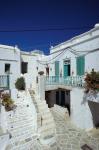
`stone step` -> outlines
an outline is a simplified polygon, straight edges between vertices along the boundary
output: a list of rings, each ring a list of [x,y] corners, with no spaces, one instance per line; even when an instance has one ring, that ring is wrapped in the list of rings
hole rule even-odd
[[[27,141],[25,140],[30,138],[33,139],[34,138],[33,135],[32,129],[31,132],[26,132],[26,134],[22,134],[18,136],[14,137],[10,140],[10,144],[15,145],[13,144],[17,145],[17,143],[22,141],[23,142]],[[35,137],[38,138],[38,136]],[[34,132],[34,134],[35,134],[35,133]]]
[[[46,125],[54,122],[53,118],[49,118],[47,119],[43,119],[42,122],[43,125]]]
[[[54,122],[53,118],[49,117],[51,118],[46,118],[48,117],[44,118],[44,116],[39,118],[38,117],[37,122],[41,124],[42,121],[42,124],[49,124],[50,122]]]
[[[33,123],[34,119],[35,118],[31,117],[29,118],[20,118],[16,119],[14,118],[13,120],[13,118],[10,120],[8,122],[9,125],[15,125],[16,123],[16,125],[24,123],[31,122],[32,121]]]
[[[13,118],[8,121],[8,124],[12,124],[15,123],[13,124],[20,122],[20,123],[24,121],[26,121],[26,122],[34,119],[33,118],[33,117],[28,118],[22,117],[24,118]]]
[[[8,116],[9,118],[14,117],[20,117],[18,116],[22,117],[26,115],[27,117],[30,113],[30,116],[32,114],[30,110],[29,111],[25,110],[27,111],[23,110],[25,111],[20,112],[22,111],[18,112],[20,111],[14,112],[13,112],[11,116]],[[27,113],[28,113],[28,114],[27,115]]]
[[[17,123],[15,124],[23,122],[28,122],[34,119],[33,118],[33,117],[28,118],[22,117],[24,118],[13,118],[9,120],[8,119],[8,124],[14,124]]]
[[[54,122],[53,118],[52,117],[48,117],[48,118],[43,116],[42,118],[41,116],[36,120],[39,122],[41,122],[41,119],[43,124],[48,124]]]
[[[70,117],[69,116],[69,114],[67,108],[64,108],[60,106],[56,105],[52,108],[51,107],[51,111],[53,111],[57,113],[60,117],[64,118],[64,116]]]
[[[48,109],[48,105],[44,103],[41,103],[35,102],[33,103],[39,107],[47,107]]]
[[[47,105],[46,102],[47,101],[33,101],[34,103],[40,106],[45,105]]]
[[[53,123],[51,123],[47,125],[42,125],[38,130],[40,133],[45,132],[47,130],[51,130],[55,129],[55,124]]]
[[[48,146],[49,145],[50,146],[56,143],[56,137],[52,135],[48,136],[44,137],[46,138],[42,138],[41,137],[40,142],[42,145],[47,145]]]
[[[13,115],[12,117],[15,118],[19,118],[26,117],[31,116],[29,117],[33,116],[32,113],[31,113],[27,111],[28,112],[22,113],[18,113]],[[11,118],[10,116],[9,118]]]
[[[47,130],[44,132],[42,132],[41,137],[42,138],[44,139],[45,138],[49,136],[55,136],[55,129],[51,130]]]
[[[40,137],[44,139],[46,139],[46,138],[51,136],[55,136],[55,130],[50,130],[52,131],[46,130],[45,132],[41,133],[41,136]]]
[[[22,118],[26,118],[27,117],[28,119],[29,115],[31,117],[34,115],[31,113],[26,112],[28,113],[24,114],[19,114],[21,113],[17,114],[14,114],[10,116],[8,116],[9,121],[10,120],[13,119],[17,119],[20,118],[18,119]]]
[[[48,106],[46,104],[40,105],[39,104],[35,104],[35,107],[39,109],[41,108],[42,109],[48,109]]]
[[[41,109],[39,106],[39,110],[40,112],[45,114],[46,113],[50,112],[50,111],[47,107],[46,109],[42,107]]]
[[[33,142],[34,141],[30,141],[28,142],[27,142],[23,144],[13,148],[12,150],[26,150],[27,149],[28,150],[29,146],[30,148],[31,146]]]
[[[21,128],[20,127],[18,128],[13,129],[15,128],[13,128],[9,130],[10,132],[17,135],[17,132],[21,132],[22,133],[27,130],[33,129],[31,128],[35,127],[31,124],[28,126],[26,125]],[[30,129],[29,129],[29,128],[30,128]]]
[[[21,142],[23,141],[20,142],[19,140],[18,145],[13,145],[11,149],[12,150],[28,150],[29,148],[29,146],[30,148],[33,142],[33,140],[31,139],[28,141],[23,142],[25,141]]]
[[[40,104],[47,104],[46,101],[47,100],[38,100],[37,98],[36,102]]]
[[[41,113],[41,116],[43,116],[43,119],[52,118],[54,117],[52,115],[49,111],[45,113]]]
[[[62,107],[58,105],[53,105],[55,106],[51,109],[53,110],[53,109],[57,111],[61,112],[65,113],[63,112],[68,112],[67,108]]]
[[[31,130],[26,130],[23,134],[23,131],[21,134],[19,133],[15,134],[17,135],[13,134],[12,137],[12,142],[19,141],[27,138],[32,137],[35,132],[32,128]]]
[[[24,108],[25,109],[22,108],[18,109],[18,108],[14,110],[16,111],[12,111],[11,114],[20,114],[18,113],[23,114],[27,112],[32,112],[29,110],[32,110],[28,107]]]
[[[33,103],[31,99],[31,101],[27,99],[26,98],[25,96],[21,96],[21,95],[20,93],[20,98],[18,98],[16,102],[15,102],[17,106],[15,111],[13,112],[11,112],[11,117],[9,114],[8,119],[9,132],[11,133],[12,137],[10,141],[10,143],[12,146],[13,147],[9,150],[27,150],[25,149],[29,150],[30,148],[30,146],[33,142],[33,136],[35,133],[37,129],[35,125],[31,123],[34,123],[32,122],[36,121],[36,117],[34,118],[33,119],[32,107]]]
[[[44,109],[49,109],[47,104],[43,104],[41,105],[37,104],[39,108]]]
[[[26,126],[31,126],[29,125],[33,126],[33,121],[31,122],[26,122],[22,124],[18,123],[20,124],[11,124],[11,127],[9,127],[9,130],[14,131],[12,130],[16,130],[20,128],[24,128]]]

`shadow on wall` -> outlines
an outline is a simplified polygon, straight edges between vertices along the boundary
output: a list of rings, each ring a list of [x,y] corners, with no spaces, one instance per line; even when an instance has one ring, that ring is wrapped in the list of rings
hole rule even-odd
[[[88,101],[89,108],[90,108],[93,119],[93,123],[96,128],[99,128],[99,103],[91,101]]]

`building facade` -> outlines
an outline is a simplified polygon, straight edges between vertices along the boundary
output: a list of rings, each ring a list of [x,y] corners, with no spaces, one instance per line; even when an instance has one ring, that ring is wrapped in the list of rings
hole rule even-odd
[[[89,128],[93,127],[92,121],[92,117],[89,111],[88,106],[82,106],[83,97],[84,93],[83,82],[83,78],[86,73],[86,72],[90,72],[93,68],[95,71],[99,71],[99,60],[98,62],[99,56],[99,27],[98,25],[94,27],[94,28],[87,32],[71,39],[54,47],[51,47],[49,56],[45,56],[44,54],[39,51],[24,52],[15,47],[0,45],[0,88],[2,89],[5,82],[7,83],[7,78],[3,78],[3,76],[8,75],[9,75],[9,89],[11,90],[12,98],[16,99],[17,93],[15,87],[15,83],[17,78],[21,76],[24,76],[26,84],[26,88],[28,89],[32,88],[39,92],[41,96],[43,91],[44,91],[46,96],[45,97],[50,108],[51,107],[55,105],[53,104],[58,104],[64,107],[64,106],[68,108],[70,115],[70,116],[77,126],[78,125],[83,128]],[[41,86],[42,90],[39,89],[38,84],[38,72],[40,71],[44,71],[45,79],[46,80],[45,85]],[[86,115],[89,119],[85,125],[84,122]],[[87,115],[82,114],[86,111]],[[7,85],[6,83],[5,86]]]

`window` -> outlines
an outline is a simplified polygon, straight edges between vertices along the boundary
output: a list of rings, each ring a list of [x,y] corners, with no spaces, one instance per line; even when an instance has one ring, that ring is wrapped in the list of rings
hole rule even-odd
[[[49,67],[46,67],[46,76],[49,76]]]
[[[10,64],[5,64],[5,73],[10,73]]]
[[[79,56],[81,57],[77,57],[76,61],[77,65],[77,75],[84,75],[85,69],[85,57],[83,56]]]
[[[55,61],[55,76],[57,76],[58,78],[59,74],[59,61]]]
[[[27,73],[28,65],[28,63],[26,62],[22,62],[21,65],[21,73],[23,74]]]

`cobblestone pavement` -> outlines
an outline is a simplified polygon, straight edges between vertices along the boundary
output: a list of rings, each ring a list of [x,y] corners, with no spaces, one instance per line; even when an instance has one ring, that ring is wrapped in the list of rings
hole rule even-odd
[[[56,127],[56,131],[57,143],[57,147],[52,147],[51,150],[81,150],[81,147],[85,144],[86,144],[92,148],[94,150],[99,150],[99,130],[94,130],[90,132],[86,132],[83,130],[76,128],[71,122],[69,118],[65,118],[61,116],[59,116],[59,114],[52,109],[51,111],[53,115],[55,121]],[[85,149],[88,150],[90,149]]]
[[[64,117],[55,111],[53,110],[55,109],[51,109],[51,112],[54,118],[56,126],[56,139],[57,139],[55,144],[50,147],[41,145],[39,142],[39,141],[34,142],[34,144],[33,144],[31,149],[29,150],[82,150],[81,147],[86,144],[93,150],[99,150],[99,128],[98,130],[94,129],[93,130],[89,132],[85,132],[85,130],[82,130],[73,125],[73,123],[71,122],[69,117]],[[91,150],[89,149],[84,149],[87,150]]]

